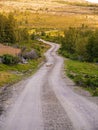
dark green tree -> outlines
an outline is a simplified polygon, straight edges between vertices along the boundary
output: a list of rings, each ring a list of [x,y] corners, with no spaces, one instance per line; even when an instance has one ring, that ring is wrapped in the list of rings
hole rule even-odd
[[[65,31],[64,38],[62,38],[61,42],[62,46],[62,50],[65,50],[69,52],[70,53],[74,53],[75,51],[75,44],[77,40],[78,34],[77,30],[74,28],[69,28],[69,29]]]
[[[0,15],[0,42],[4,42],[5,36],[5,27],[7,19],[6,17],[1,14]]]
[[[16,20],[14,18],[12,13],[10,13],[8,17],[4,16],[5,15],[0,14],[0,41],[3,42],[14,43],[16,40]]]
[[[87,51],[87,57],[88,55],[87,60],[91,62],[94,61],[98,62],[98,30],[96,30],[91,37],[89,37],[88,43],[86,47]]]
[[[15,20],[13,16],[13,14],[9,14],[8,18],[5,25],[5,30],[4,28],[5,32],[5,42],[14,43],[16,42],[16,24]]]

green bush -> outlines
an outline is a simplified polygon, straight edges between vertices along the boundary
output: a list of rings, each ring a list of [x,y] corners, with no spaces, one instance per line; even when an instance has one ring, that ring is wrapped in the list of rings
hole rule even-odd
[[[19,58],[15,56],[13,56],[9,54],[4,54],[2,57],[2,62],[5,64],[9,65],[13,64],[17,64],[19,62]]]
[[[98,96],[98,88],[96,88],[93,92],[93,96]]]
[[[91,62],[98,62],[98,29],[94,30],[93,30],[90,28],[86,26],[82,25],[82,26],[77,28],[77,27],[70,28],[65,30],[64,36],[62,37],[60,37],[60,41],[61,45],[60,52],[63,56],[74,60],[84,61]]]
[[[46,35],[44,31],[42,31],[41,34],[41,36],[45,36]]]
[[[34,33],[32,34],[31,35],[31,39],[34,40],[36,39],[36,34]]]

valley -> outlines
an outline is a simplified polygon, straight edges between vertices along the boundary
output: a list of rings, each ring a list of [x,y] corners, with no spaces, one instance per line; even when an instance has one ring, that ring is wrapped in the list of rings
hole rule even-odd
[[[98,4],[94,3],[87,2],[86,0],[0,0],[0,130],[68,130],[98,130]]]

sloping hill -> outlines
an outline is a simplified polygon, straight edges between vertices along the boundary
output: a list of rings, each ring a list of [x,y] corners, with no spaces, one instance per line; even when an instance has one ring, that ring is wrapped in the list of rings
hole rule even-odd
[[[63,1],[74,2],[79,2],[83,3],[87,1],[85,0],[65,0]]]
[[[37,11],[37,12],[46,13],[53,13],[51,14],[56,13],[57,15],[57,13],[61,15],[62,12],[63,16],[65,14],[91,14],[97,12],[98,14],[98,6],[87,4],[89,3],[85,1],[87,0],[47,0],[49,1],[43,0],[1,0],[0,3],[0,11],[8,12],[16,10],[25,11],[35,12],[34,13]]]
[[[76,27],[78,25],[84,24],[84,23],[91,26],[98,27],[98,23],[97,25],[98,19],[98,4],[92,4],[88,2],[85,1],[87,0],[1,0],[0,3],[0,12],[13,12],[13,13],[15,17],[21,25],[27,27],[27,26],[31,28],[31,27],[36,28],[36,27],[39,28],[64,28],[68,25],[69,26],[74,26],[75,23]]]

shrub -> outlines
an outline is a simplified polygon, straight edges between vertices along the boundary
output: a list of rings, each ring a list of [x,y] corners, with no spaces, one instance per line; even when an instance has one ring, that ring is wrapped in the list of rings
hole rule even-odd
[[[34,59],[38,58],[38,55],[35,50],[33,50],[31,51],[26,53],[22,56],[26,59]]]
[[[9,65],[13,64],[17,64],[19,62],[19,58],[15,56],[13,56],[9,54],[4,54],[2,57],[2,62],[5,64]]]
[[[98,96],[98,88],[96,88],[93,92],[93,96]]]
[[[88,59],[88,61],[92,62],[94,62],[92,61],[97,62],[98,58],[98,30],[96,30],[88,40],[88,43],[86,47],[87,51]]]
[[[98,30],[93,30],[90,28],[82,25],[82,27],[75,28],[77,27],[67,29],[65,32],[64,36],[60,38],[61,47],[60,50],[61,50],[60,52],[63,56],[73,59],[81,61],[96,62],[98,62]]]
[[[36,39],[36,36],[34,32],[32,35],[31,33],[31,39],[34,40]]]
[[[46,35],[44,31],[42,31],[41,34],[41,36],[45,36]]]

